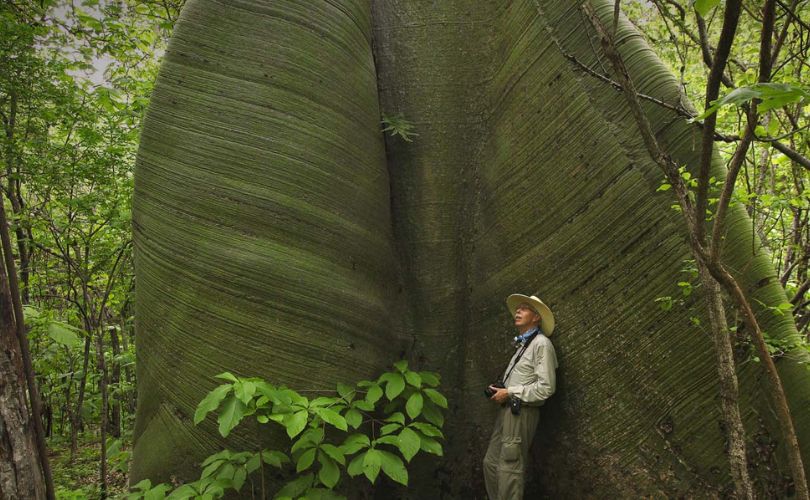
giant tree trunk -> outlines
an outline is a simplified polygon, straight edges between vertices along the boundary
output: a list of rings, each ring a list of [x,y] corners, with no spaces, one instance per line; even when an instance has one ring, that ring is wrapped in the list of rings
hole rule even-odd
[[[728,491],[730,480],[724,446],[712,338],[688,319],[706,314],[701,305],[662,311],[654,299],[676,293],[689,252],[684,226],[667,193],[656,193],[662,177],[639,138],[622,95],[571,63],[569,55],[600,72],[598,45],[574,1],[359,1],[354,3],[191,0],[182,13],[154,91],[138,157],[134,209],[139,400],[132,480],[197,476],[196,463],[220,444],[214,422],[190,423],[197,402],[216,384],[210,377],[223,370],[264,377],[304,390],[373,375],[404,353],[422,368],[440,370],[451,401],[446,458],[418,468],[408,492],[418,498],[482,498],[481,463],[495,411],[480,393],[507,361],[512,333],[504,299],[511,292],[537,293],[554,309],[559,326],[553,337],[560,361],[558,393],[543,409],[527,496],[695,496]],[[767,309],[787,300],[767,256],[750,239],[750,221],[741,206],[730,213],[724,256],[758,310],[763,328],[776,339],[797,335],[792,318]],[[782,496],[786,466],[758,365],[747,362],[739,372],[743,421],[763,445],[751,461],[759,490]],[[639,89],[673,105],[682,102],[675,79],[627,22],[621,22],[621,51]],[[649,104],[646,110],[662,144],[680,164],[698,165],[699,131],[666,109]],[[810,377],[800,362],[809,361],[805,352],[778,361],[802,445],[810,438]],[[410,143],[380,134],[380,114],[403,114],[419,135]],[[229,445],[252,450],[248,434],[235,436]],[[612,1],[593,1],[606,20],[612,14]]]

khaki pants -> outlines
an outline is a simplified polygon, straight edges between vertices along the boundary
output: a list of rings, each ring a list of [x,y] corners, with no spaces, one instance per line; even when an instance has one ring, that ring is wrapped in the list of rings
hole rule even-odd
[[[489,446],[483,462],[484,473],[487,493],[490,500],[521,500],[523,496],[525,472],[528,461],[529,449],[536,430],[539,419],[539,407],[522,407],[519,415],[515,416],[511,412],[509,407],[505,406],[499,409]]]

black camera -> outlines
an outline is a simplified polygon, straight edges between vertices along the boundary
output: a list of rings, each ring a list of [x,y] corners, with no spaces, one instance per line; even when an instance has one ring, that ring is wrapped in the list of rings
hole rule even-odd
[[[495,393],[495,392],[491,387],[501,388],[505,388],[505,386],[503,382],[499,381],[492,384],[491,384],[485,388],[484,393],[487,398],[491,398]]]
[[[508,403],[510,407],[510,410],[513,415],[520,415],[521,402],[522,403],[520,399],[515,397],[510,397]],[[499,381],[498,382],[491,384],[485,388],[484,393],[487,398],[491,398],[496,392],[490,387],[501,388],[505,388],[504,382]]]

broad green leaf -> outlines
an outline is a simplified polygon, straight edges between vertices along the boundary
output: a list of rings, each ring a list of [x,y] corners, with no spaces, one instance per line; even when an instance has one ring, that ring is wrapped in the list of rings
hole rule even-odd
[[[68,347],[75,347],[80,343],[80,339],[76,332],[79,330],[65,323],[53,321],[48,324],[48,336],[53,340],[59,344]]]
[[[266,463],[274,467],[281,468],[283,464],[290,462],[289,457],[283,453],[279,451],[273,450],[266,450],[262,452],[262,460]]]
[[[719,4],[719,0],[694,0],[694,6],[695,10],[699,13],[701,17],[706,17],[709,12]]]
[[[344,417],[335,411],[329,408],[315,408],[315,413],[322,419],[326,422],[342,431],[347,431],[347,423]]]
[[[363,473],[363,462],[365,457],[365,453],[361,453],[354,458],[349,464],[347,468],[347,472],[351,477],[355,477],[362,473]]]
[[[351,402],[355,394],[354,388],[342,383],[337,383],[337,392],[342,398],[348,402]]]
[[[363,472],[371,484],[375,482],[380,470],[382,463],[382,455],[380,451],[375,449],[369,449],[365,454],[363,458]]]
[[[401,484],[407,486],[408,482],[408,475],[406,467],[400,458],[392,453],[380,450],[381,458],[381,465],[384,472],[387,475],[396,482]]]
[[[193,421],[195,425],[199,424],[203,420],[204,420],[208,413],[216,409],[224,398],[228,395],[232,388],[231,384],[223,384],[210,391],[206,396],[199,404],[195,412]]]
[[[406,411],[408,415],[411,419],[415,419],[422,412],[423,404],[423,397],[421,393],[415,391],[409,398],[406,404]]]
[[[430,386],[437,387],[440,383],[440,375],[434,372],[423,371],[419,373],[421,378],[424,383]]]
[[[398,436],[398,446],[405,459],[409,462],[418,452],[421,446],[421,441],[418,435],[412,430],[406,427],[402,430]]]
[[[318,477],[322,484],[329,488],[335,487],[340,477],[340,472],[338,467],[334,460],[328,455],[321,451],[318,455],[318,459],[321,464],[321,466]]]
[[[333,405],[339,402],[339,398],[321,396],[311,401],[309,405],[310,408],[319,407],[323,407]]]
[[[172,488],[169,484],[161,483],[149,490],[144,494],[144,500],[163,500],[165,497],[167,492]]]
[[[421,376],[417,372],[409,371],[404,374],[405,380],[406,378],[407,383],[415,387],[420,388],[422,384]]]
[[[314,475],[310,473],[299,477],[289,482],[280,490],[276,494],[274,498],[286,497],[293,498],[297,498],[312,485]]]
[[[344,454],[346,455],[355,453],[360,450],[366,448],[370,445],[370,441],[368,435],[356,433],[349,436],[345,439],[343,443],[340,447]]]
[[[310,488],[305,491],[303,498],[305,500],[346,500],[346,497],[340,495],[330,489],[324,488]]]
[[[323,441],[324,435],[323,428],[319,427],[317,428],[309,429],[302,434],[300,438],[296,441],[290,449],[291,453],[295,453],[300,450],[315,447]]]
[[[300,473],[310,467],[314,461],[316,454],[317,448],[310,448],[302,453],[300,457],[298,458],[296,466],[296,472]]]
[[[408,369],[408,364],[407,360],[401,360],[395,363],[394,362],[394,367],[400,372],[404,372]]]
[[[448,408],[448,403],[446,398],[440,393],[434,389],[427,388],[423,391],[433,403],[442,408]]]
[[[244,403],[232,395],[226,399],[221,411],[218,419],[219,425],[219,432],[224,437],[228,436],[232,429],[236,427],[243,417],[246,407]]]
[[[286,428],[288,436],[291,438],[299,434],[306,426],[308,418],[308,412],[305,410],[301,410],[293,414],[286,416],[283,422]]]
[[[364,411],[373,411],[374,409],[374,405],[365,400],[355,400],[352,404],[354,408]]]
[[[215,377],[233,382],[238,382],[238,380],[234,375],[229,372],[224,372],[215,376]]]
[[[233,476],[233,486],[237,491],[241,490],[246,478],[246,470],[243,468],[238,468],[235,472]]]
[[[240,381],[233,385],[234,392],[237,398],[241,401],[247,406],[255,393],[256,389],[256,385],[252,382],[248,381]]]
[[[389,434],[395,431],[401,427],[402,427],[402,425],[398,423],[393,423],[382,426],[380,430],[380,434],[383,435]]]
[[[391,401],[405,389],[405,381],[401,374],[395,373],[389,373],[391,372],[381,375],[380,382],[386,382],[385,396]]]
[[[362,421],[362,414],[355,409],[350,409],[346,412],[344,417],[348,425],[355,429],[357,429],[361,425]]]
[[[395,412],[385,419],[386,422],[395,422],[399,423],[403,425],[405,424],[405,419],[404,415],[400,412]]]
[[[374,445],[381,444],[388,444],[394,446],[398,448],[399,444],[398,436],[392,435],[388,435],[380,437],[374,440]]]
[[[436,437],[443,437],[442,432],[438,428],[433,425],[427,423],[419,422],[413,422],[408,426],[415,428],[423,434],[427,436]]]
[[[421,436],[420,439],[420,449],[426,452],[434,454],[439,456],[443,456],[443,450],[441,444],[437,441],[429,437]]]
[[[373,384],[375,385],[370,386],[365,398],[365,400],[373,405],[381,398],[383,394],[382,390],[378,384]]]
[[[429,403],[424,405],[422,413],[426,420],[440,428],[442,427],[444,422],[444,418],[439,409],[433,403]]]
[[[337,447],[328,443],[326,443],[321,446],[321,451],[327,455],[331,458],[336,462],[342,465],[345,465],[345,461],[344,452]]]

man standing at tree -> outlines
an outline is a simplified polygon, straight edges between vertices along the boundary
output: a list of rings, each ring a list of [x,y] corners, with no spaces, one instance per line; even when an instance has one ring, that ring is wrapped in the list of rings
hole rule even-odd
[[[514,294],[507,297],[507,306],[514,318],[514,324],[520,334],[515,338],[516,350],[503,375],[502,383],[490,385],[487,390],[491,400],[501,405],[483,464],[486,487],[490,500],[522,500],[529,448],[539,420],[539,408],[555,391],[555,370],[557,366],[556,352],[549,338],[554,328],[554,318],[549,308],[538,297]]]

